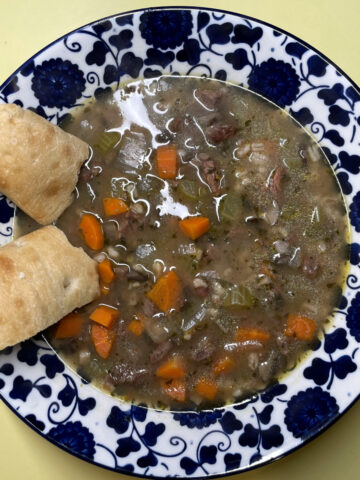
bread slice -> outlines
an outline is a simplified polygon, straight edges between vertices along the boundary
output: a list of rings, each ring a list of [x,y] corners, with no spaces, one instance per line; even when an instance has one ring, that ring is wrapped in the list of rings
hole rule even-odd
[[[54,226],[48,226],[39,229],[8,244],[0,249],[0,350],[29,338],[53,324],[72,311],[90,302],[99,296],[99,283],[96,263],[80,248],[73,247],[68,241],[64,233]]]
[[[78,138],[66,132],[29,110],[25,110],[14,104],[0,104],[0,191],[9,198],[25,212],[39,223],[46,226],[56,220],[72,201],[72,195],[78,179],[78,175],[81,165],[89,157],[89,146]]]

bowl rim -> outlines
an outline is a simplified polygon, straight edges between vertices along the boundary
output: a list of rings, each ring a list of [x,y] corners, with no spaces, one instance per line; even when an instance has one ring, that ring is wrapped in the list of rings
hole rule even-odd
[[[280,27],[276,26],[271,23],[252,16],[229,10],[217,8],[201,6],[183,5],[165,5],[153,7],[133,9],[111,14],[101,18],[93,20],[87,23],[77,27],[52,41],[36,52],[23,63],[6,78],[0,86],[0,90],[6,87],[16,75],[36,57],[57,43],[81,29],[88,27],[106,20],[120,17],[140,12],[149,12],[161,10],[183,10],[216,12],[253,21],[265,26],[269,27],[275,31],[288,35],[302,45],[313,51],[323,59],[330,65],[353,86],[356,91],[360,94],[360,88],[351,77],[342,70],[339,66],[320,51],[309,43],[299,37]],[[360,392],[342,411],[338,411],[329,422],[317,429],[317,431],[297,445],[288,450],[277,453],[275,457],[269,459],[261,462],[261,464],[254,463],[240,469],[236,469],[219,474],[213,474],[190,476],[196,480],[200,480],[206,478],[225,478],[237,474],[245,473],[266,466],[291,454],[314,440],[331,427],[344,415],[349,411],[360,398]],[[130,476],[136,478],[160,478],[154,475],[150,474],[144,475],[125,470],[119,470],[90,459],[87,457],[75,452],[66,446],[52,439],[48,434],[44,433],[19,413],[4,397],[0,391],[0,400],[28,427],[38,434],[48,442],[67,453],[77,458],[90,464],[112,472]],[[189,478],[188,476],[182,474],[176,478],[184,479]],[[347,208],[347,218],[349,215]]]
[[[334,62],[319,50],[299,37],[282,28],[276,26],[269,22],[264,21],[252,16],[224,9],[209,7],[179,5],[175,6],[160,6],[134,9],[119,13],[115,13],[89,22],[78,27],[68,32],[52,41],[36,52],[15,70],[4,80],[0,86],[0,91],[10,82],[12,78],[41,53],[60,41],[81,29],[82,29],[111,18],[124,16],[139,12],[149,12],[159,10],[204,10],[212,12],[219,12],[225,14],[236,16],[257,22],[263,25],[270,27],[274,30],[290,36],[298,42],[312,50],[323,58],[327,63],[331,65],[343,76],[349,81],[356,90],[360,93],[360,88],[351,77]]]

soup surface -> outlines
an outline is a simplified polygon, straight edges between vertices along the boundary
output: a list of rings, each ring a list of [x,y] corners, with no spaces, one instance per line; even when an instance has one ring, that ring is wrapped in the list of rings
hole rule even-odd
[[[307,134],[284,112],[251,92],[216,81],[182,77],[163,77],[143,82],[136,82],[88,104],[63,127],[89,143],[93,150],[92,159],[81,169],[76,199],[57,223],[74,245],[81,246],[98,261],[101,280],[101,297],[63,320],[47,333],[50,341],[84,378],[116,395],[158,407],[186,408],[205,407],[233,401],[265,387],[281,373],[294,366],[302,353],[311,347],[339,298],[346,260],[346,215],[339,188],[322,152]]]

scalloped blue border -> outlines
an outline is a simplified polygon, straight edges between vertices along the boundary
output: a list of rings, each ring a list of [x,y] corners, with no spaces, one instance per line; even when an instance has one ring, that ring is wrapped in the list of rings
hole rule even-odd
[[[301,44],[309,48],[323,58],[326,62],[334,67],[341,75],[347,79],[356,90],[360,93],[360,89],[356,83],[339,67],[325,55],[308,43],[296,36],[283,29],[272,24],[247,15],[222,9],[211,8],[198,6],[182,6],[166,6],[136,9],[107,16],[100,19],[96,19],[65,34],[42,48],[21,65],[4,81],[0,87],[1,90],[9,83],[14,76],[40,54],[47,49],[80,29],[87,27],[107,19],[123,16],[139,12],[146,12],[158,10],[177,10],[181,9],[194,10],[203,10],[227,14],[254,21],[290,36]],[[333,425],[345,414],[349,411],[360,397],[360,393],[344,410],[331,419],[331,421],[318,430],[311,436],[295,447],[280,454],[274,458],[265,461],[259,465],[248,466],[240,471],[238,469],[220,474],[211,474],[206,476],[206,478],[225,478],[236,474],[243,473],[262,467],[285,457],[306,445],[316,438]],[[152,475],[144,476],[127,471],[120,471],[96,462],[78,454],[67,448],[63,445],[56,442],[36,428],[22,416],[8,403],[0,393],[0,398],[11,411],[30,428],[52,444],[75,457],[88,463],[113,472],[127,475],[138,478],[159,478]],[[191,478],[200,480],[204,478],[204,475]],[[180,476],[176,478],[186,479],[186,476]]]

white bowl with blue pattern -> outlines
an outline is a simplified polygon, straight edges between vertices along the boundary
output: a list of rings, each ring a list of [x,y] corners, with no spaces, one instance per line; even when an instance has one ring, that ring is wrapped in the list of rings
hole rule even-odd
[[[206,477],[241,472],[267,463],[296,449],[326,429],[355,402],[360,393],[359,373],[360,369],[360,190],[359,185],[360,95],[354,83],[331,62],[305,43],[281,30],[248,17],[221,11],[196,8],[157,8],[126,13],[95,22],[64,36],[35,55],[16,71],[0,88],[0,101],[20,104],[57,123],[76,106],[104,90],[127,80],[176,73],[208,76],[249,87],[287,110],[316,137],[322,146],[340,183],[349,211],[351,231],[350,268],[341,302],[330,327],[307,358],[281,382],[239,404],[209,411],[183,412],[156,411],[117,400],[86,384],[58,358],[41,336],[0,352],[0,397],[17,415],[42,436],[80,458],[115,471],[142,476]],[[0,243],[5,244],[12,239],[13,204],[0,195]]]

